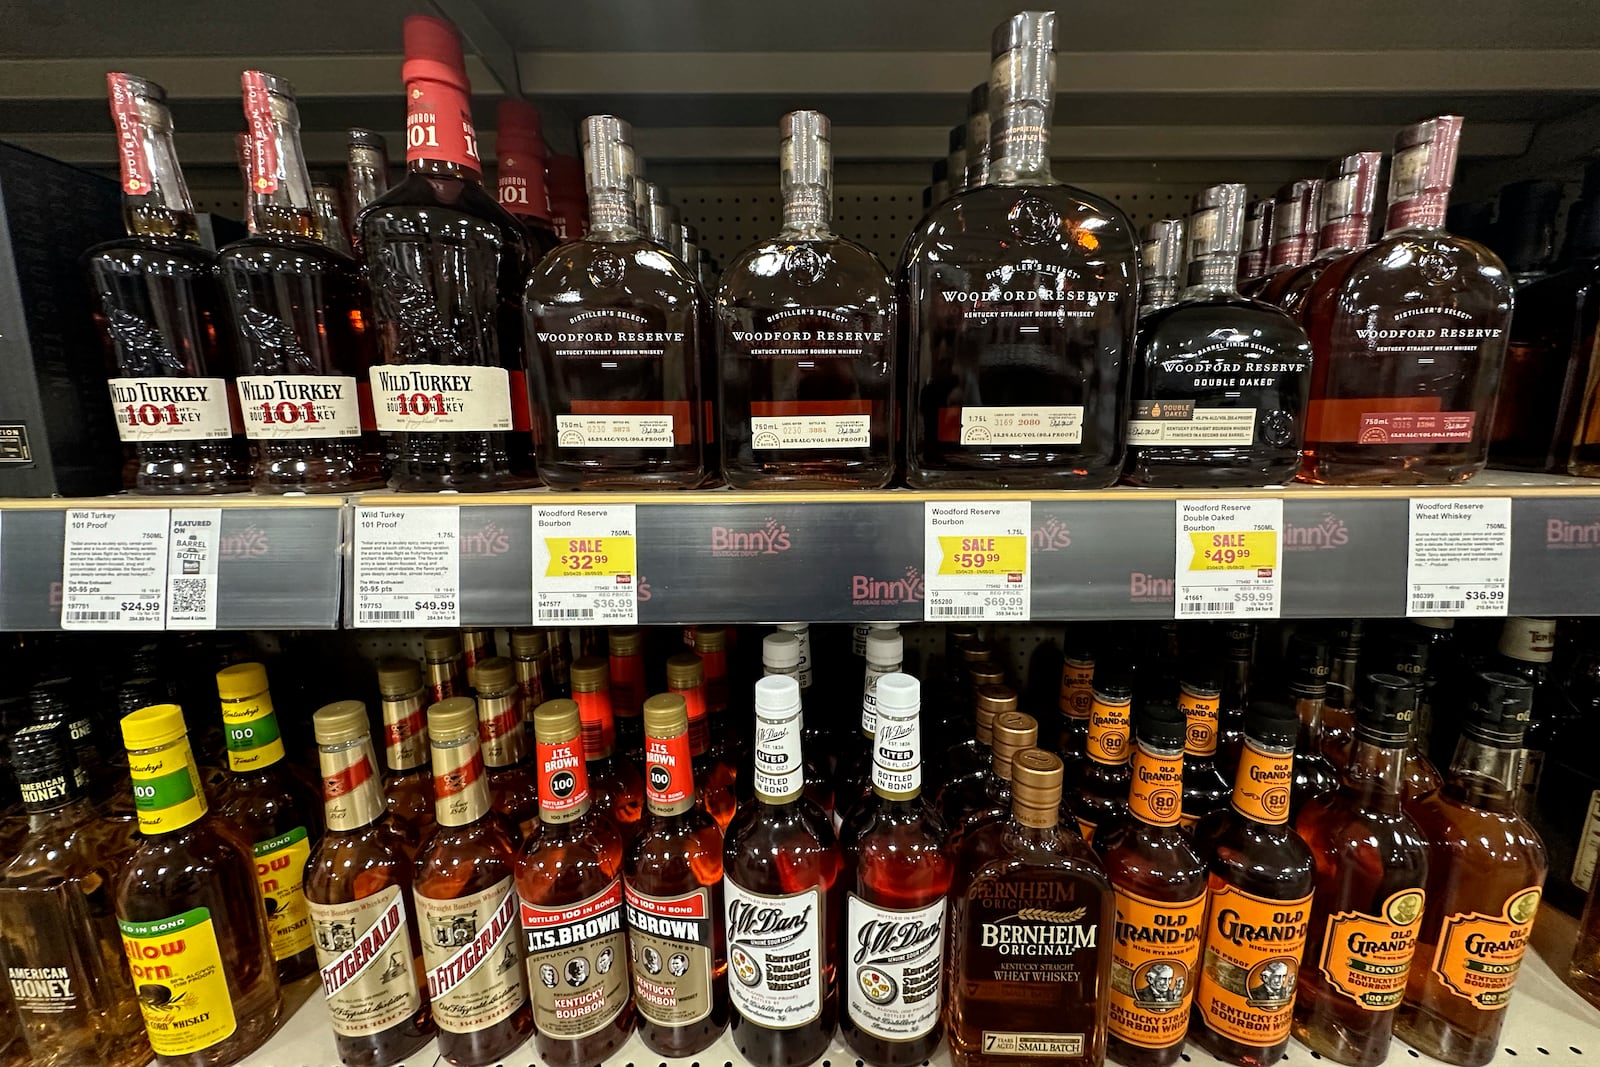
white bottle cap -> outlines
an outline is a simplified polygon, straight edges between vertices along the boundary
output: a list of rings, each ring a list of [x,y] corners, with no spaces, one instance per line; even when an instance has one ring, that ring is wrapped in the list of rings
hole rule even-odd
[[[767,670],[778,671],[798,668],[800,661],[800,640],[791,632],[780,632],[768,635],[763,639],[762,652],[763,665]]]
[[[800,691],[798,681],[791,675],[769,675],[759,680],[755,686],[755,709],[758,717],[772,721],[782,721],[798,713],[801,707]]]
[[[896,672],[885,674],[877,680],[877,706],[881,717],[905,718],[920,709],[920,681],[909,674]]]
[[[868,634],[865,653],[867,663],[886,666],[897,666],[902,662],[904,641],[898,631],[892,632],[875,630]]]

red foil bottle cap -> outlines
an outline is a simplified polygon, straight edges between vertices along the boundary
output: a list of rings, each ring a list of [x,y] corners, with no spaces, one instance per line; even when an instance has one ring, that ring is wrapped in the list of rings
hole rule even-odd
[[[501,100],[498,105],[496,131],[498,144],[502,146],[509,141],[513,141],[523,152],[539,155],[542,159],[546,155],[542,135],[542,119],[537,107],[523,100],[508,97]]]
[[[426,15],[411,15],[404,20],[403,29],[405,59],[402,70],[403,81],[424,80],[441,82],[470,93],[460,37],[454,26],[446,20]]]
[[[561,155],[553,155],[547,159],[547,171],[552,189],[564,197],[581,198],[586,196],[582,161],[576,157]]]

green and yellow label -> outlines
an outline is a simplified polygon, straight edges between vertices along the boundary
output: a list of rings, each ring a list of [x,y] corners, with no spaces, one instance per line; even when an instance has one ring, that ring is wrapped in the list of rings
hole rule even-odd
[[[167,833],[191,824],[206,814],[208,809],[205,795],[187,738],[183,738],[173,744],[149,755],[131,756],[129,765],[135,807],[140,831],[147,834]]]
[[[311,948],[313,944],[309,907],[303,889],[303,874],[310,855],[309,835],[306,827],[296,827],[283,835],[255,843],[253,847],[257,880],[268,917],[270,940],[275,960],[283,960]]]
[[[168,918],[149,922],[119,920],[124,946],[152,1049],[159,1056],[189,1056],[233,1036],[237,1025],[210,910],[198,908]]]
[[[268,766],[284,758],[285,750],[269,692],[242,700],[221,702],[230,770],[237,772],[253,770]]]

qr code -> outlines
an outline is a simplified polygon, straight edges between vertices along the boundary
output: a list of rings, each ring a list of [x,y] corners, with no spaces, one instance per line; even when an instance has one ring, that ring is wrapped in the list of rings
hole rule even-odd
[[[180,578],[172,581],[170,591],[168,611],[175,614],[204,614],[207,608],[208,578]]]

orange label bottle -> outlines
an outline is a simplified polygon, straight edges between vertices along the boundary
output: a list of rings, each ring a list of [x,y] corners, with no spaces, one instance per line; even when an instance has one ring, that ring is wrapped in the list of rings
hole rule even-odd
[[[1184,714],[1187,725],[1186,749],[1189,754],[1197,756],[1214,756],[1217,750],[1220,692],[1203,693],[1195,691],[1186,685],[1181,688],[1179,699],[1179,710]]]
[[[1352,911],[1339,911],[1328,916],[1319,968],[1331,988],[1370,1011],[1386,1011],[1401,1003],[1424,909],[1424,892],[1420,889],[1406,889],[1393,894],[1386,899],[1378,916]]]
[[[1184,1039],[1186,1035],[1198,961],[1205,929],[1206,897],[1203,893],[1186,902],[1159,902],[1118,888],[1115,895],[1116,920],[1113,932],[1113,964],[1108,1023],[1110,1032],[1122,1040],[1142,1048],[1164,1049]]]
[[[1065,717],[1079,720],[1088,719],[1093,702],[1093,685],[1094,665],[1092,661],[1069,659],[1063,665],[1058,697],[1058,708]]]
[[[1271,824],[1282,824],[1288,820],[1293,772],[1293,752],[1268,752],[1247,740],[1242,750],[1233,797],[1233,806],[1242,814],[1252,819]]]
[[[1530,939],[1541,896],[1541,888],[1533,885],[1509,896],[1500,915],[1487,915],[1477,912],[1455,913],[1444,918],[1431,971],[1451,993],[1468,1000],[1479,1009],[1496,1010],[1504,1007],[1508,1002]]]
[[[1101,763],[1114,765],[1124,763],[1128,760],[1131,708],[1131,698],[1106,699],[1103,694],[1095,694],[1090,711],[1087,751],[1089,758]]]
[[[1141,745],[1136,748],[1133,756],[1129,804],[1131,815],[1155,827],[1179,825],[1181,814],[1183,759],[1181,751],[1170,757],[1158,754]]]
[[[1289,1034],[1298,968],[1307,933],[1312,895],[1289,901],[1264,898],[1241,890],[1213,873],[1209,880],[1210,909],[1204,953],[1195,1004],[1212,1030],[1238,1042],[1261,1048],[1286,1040]]]

